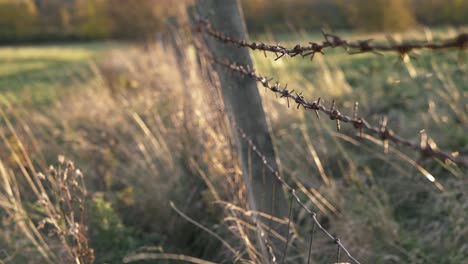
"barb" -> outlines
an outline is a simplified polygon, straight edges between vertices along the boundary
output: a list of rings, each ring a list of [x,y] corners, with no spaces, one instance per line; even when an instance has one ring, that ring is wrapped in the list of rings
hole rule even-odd
[[[273,78],[268,78],[258,73],[253,69],[248,68],[226,60],[222,60],[217,58],[197,47],[202,55],[207,59],[216,64],[224,67],[234,72],[253,79],[260,83],[263,87],[273,92],[281,98],[285,98],[289,104],[290,99],[296,104],[297,109],[314,110],[319,119],[318,111],[325,113],[331,120],[336,120],[337,128],[340,132],[341,126],[341,122],[352,124],[354,128],[358,130],[360,135],[362,135],[363,130],[380,138],[384,142],[385,150],[388,150],[388,142],[391,142],[398,146],[404,146],[420,151],[424,157],[431,157],[443,160],[449,160],[460,166],[468,167],[468,158],[463,156],[453,155],[438,148],[438,147],[432,139],[426,136],[420,137],[420,142],[415,142],[405,139],[398,135],[387,126],[387,122],[385,116],[379,126],[373,126],[363,118],[358,116],[357,112],[358,108],[356,103],[354,108],[354,112],[352,117],[341,113],[336,107],[335,100],[329,109],[321,103],[321,97],[314,101],[308,101],[302,94],[302,92],[296,92],[287,88],[287,85],[281,86],[279,82],[272,83]]]
[[[354,258],[344,246],[341,241],[341,240],[334,236],[323,227],[320,223],[317,218],[317,214],[307,207],[297,194],[297,191],[286,182],[280,175],[278,171],[274,169],[272,165],[268,162],[267,158],[262,154],[258,148],[253,142],[246,134],[243,129],[239,127],[234,123],[233,124],[236,129],[240,134],[241,138],[246,141],[252,151],[261,159],[265,166],[269,171],[276,179],[282,185],[290,192],[292,196],[296,201],[311,217],[314,223],[313,230],[317,226],[321,231],[335,243],[337,244],[338,248],[340,248],[351,261],[356,264],[360,264],[360,262]]]
[[[310,56],[311,61],[316,53],[324,54],[324,50],[328,48],[343,48],[351,55],[365,53],[373,53],[381,56],[383,52],[397,52],[402,59],[413,51],[425,49],[432,50],[438,50],[456,48],[463,50],[468,49],[468,33],[461,33],[456,37],[442,41],[438,43],[429,42],[419,43],[397,43],[394,41],[389,41],[389,44],[377,44],[373,43],[373,39],[354,41],[356,42],[350,42],[338,36],[322,31],[324,39],[322,43],[309,42],[309,45],[302,45],[298,44],[291,48],[287,48],[278,44],[272,45],[263,43],[249,42],[245,40],[237,39],[227,36],[223,33],[213,28],[212,24],[207,19],[198,19],[197,31],[204,33],[211,36],[220,41],[238,46],[261,51],[275,54],[275,61],[286,55],[293,57],[300,55],[304,58]]]

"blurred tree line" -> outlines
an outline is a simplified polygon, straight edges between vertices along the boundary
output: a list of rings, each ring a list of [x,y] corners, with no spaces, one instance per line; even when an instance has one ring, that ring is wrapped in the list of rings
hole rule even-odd
[[[0,0],[0,43],[65,40],[87,40],[111,38],[124,39],[148,38],[163,29],[165,16],[172,14],[180,1],[172,0]],[[395,31],[421,24],[432,26],[437,25],[468,25],[468,0],[462,0],[275,0],[241,0],[249,30],[255,33],[267,30],[288,31],[292,28],[308,30],[315,30],[326,25],[335,29],[353,29],[375,31]]]
[[[250,31],[263,31],[269,29],[276,31],[288,31],[292,29],[316,30],[326,25],[334,29],[350,29],[370,31],[394,31],[403,30],[416,25],[436,26],[441,25],[468,25],[468,0],[463,0],[242,0],[247,24]]]
[[[123,39],[134,39],[146,37],[162,29],[164,17],[171,12],[170,0],[0,0],[0,43],[36,41],[81,40],[88,40],[112,38]]]

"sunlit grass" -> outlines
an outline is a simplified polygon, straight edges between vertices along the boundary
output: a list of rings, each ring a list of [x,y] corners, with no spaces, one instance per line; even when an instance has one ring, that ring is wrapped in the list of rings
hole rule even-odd
[[[73,160],[83,172],[88,192],[89,238],[98,263],[119,263],[127,256],[153,258],[189,256],[216,262],[230,261],[235,257],[244,262],[260,260],[252,215],[257,213],[247,208],[246,195],[231,133],[225,118],[215,106],[220,93],[204,79],[191,48],[185,64],[187,75],[182,79],[174,57],[168,48],[157,43],[143,47],[136,45],[108,51],[106,44],[5,48],[0,51],[0,58],[9,65],[0,64],[0,137],[0,175],[16,185],[27,203],[17,205],[27,223],[37,223],[36,200],[28,192],[27,177],[37,177],[33,170],[44,171],[62,154]],[[316,197],[307,204],[332,233],[339,236],[353,255],[364,263],[428,263],[464,263],[468,252],[465,246],[467,203],[463,196],[467,187],[466,170],[447,162],[429,159],[409,149],[391,144],[388,153],[384,152],[383,142],[368,135],[360,139],[352,126],[343,123],[338,133],[335,121],[323,117],[318,120],[313,112],[300,109],[264,89],[260,89],[264,108],[271,125],[274,141],[284,178],[308,197]],[[352,116],[354,103],[360,101],[359,114],[377,126],[383,115],[388,117],[390,127],[404,137],[417,141],[423,128],[440,148],[468,155],[467,66],[460,63],[457,51],[437,52],[421,52],[417,58],[405,63],[394,54],[382,56],[372,54],[348,55],[342,50],[332,50],[313,59],[284,58],[276,62],[259,52],[253,52],[256,71],[281,82],[310,100],[321,98],[326,106],[335,100],[341,112]],[[0,216],[4,220],[0,229],[0,248],[13,253],[13,262],[38,261],[44,247],[34,246],[24,234],[35,228],[15,230],[16,223],[10,211],[12,198],[8,198],[8,192],[0,192]],[[291,248],[290,262],[305,260],[311,225],[306,213],[294,207]],[[312,253],[314,263],[329,263],[336,256],[336,246],[325,237],[317,236]],[[47,241],[55,252],[60,252],[60,242],[51,238]],[[288,223],[283,219],[274,219],[279,223]]]
[[[0,47],[0,90],[3,95],[10,97],[13,101],[32,104],[36,104],[49,103],[65,92],[71,87],[86,86],[86,79],[90,72],[88,65],[90,61],[100,60],[105,52],[116,47],[121,46],[113,43],[108,44],[104,43],[93,43],[91,44],[28,46],[8,47]]]
[[[0,60],[5,61],[11,60],[12,61],[24,59],[28,60],[37,59],[51,60],[74,61],[87,60],[94,56],[99,49],[99,46],[82,44],[83,45],[72,45],[56,46],[52,45],[36,46],[28,46],[8,47],[4,47],[0,48]]]

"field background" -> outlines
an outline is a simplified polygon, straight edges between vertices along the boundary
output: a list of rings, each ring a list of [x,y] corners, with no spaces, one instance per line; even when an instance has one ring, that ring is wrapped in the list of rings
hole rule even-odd
[[[68,168],[68,159],[83,173],[87,192],[84,208],[88,229],[85,233],[97,263],[120,263],[132,256],[151,258],[151,254],[172,253],[218,262],[230,262],[234,257],[255,262],[248,239],[252,234],[241,173],[225,118],[218,114],[212,102],[216,98],[199,71],[193,46],[184,46],[188,76],[181,76],[171,47],[163,40],[164,14],[177,14],[165,1],[142,1],[154,8],[154,21],[149,25],[142,22],[138,37],[127,32],[138,32],[131,28],[122,28],[122,35],[116,33],[119,25],[127,25],[134,15],[113,9],[112,23],[98,20],[98,11],[108,11],[107,1],[75,1],[87,7],[78,20],[69,20],[69,26],[77,26],[80,30],[53,29],[62,23],[45,22],[39,25],[51,25],[49,39],[36,38],[43,29],[23,29],[26,20],[0,18],[3,45],[0,52],[0,263],[72,263],[58,235],[47,236],[54,229],[49,221],[45,228],[39,228],[41,221],[52,217],[41,205],[42,198],[33,191],[41,185],[59,213],[61,191],[54,192],[51,165],[58,170]],[[468,261],[467,198],[467,170],[451,163],[426,158],[406,148],[392,147],[386,155],[379,140],[358,138],[353,128],[342,125],[342,132],[336,132],[335,123],[325,118],[317,120],[315,114],[287,107],[286,102],[260,88],[263,102],[270,124],[283,175],[308,195],[322,198],[307,204],[318,212],[319,219],[345,242],[348,249],[363,263],[463,263]],[[402,60],[395,54],[367,54],[349,55],[337,48],[315,56],[313,61],[299,58],[286,58],[276,61],[260,52],[252,52],[257,71],[304,92],[306,98],[324,97],[326,105],[336,100],[340,109],[352,114],[354,102],[359,101],[359,113],[376,125],[383,116],[388,117],[390,127],[406,138],[417,140],[422,129],[443,149],[457,151],[461,155],[468,155],[468,71],[466,51],[450,50],[437,52],[421,51],[411,59]],[[367,12],[375,14],[381,5],[405,13],[408,21],[394,28],[384,21],[360,21],[354,7],[369,4],[362,0],[354,0],[352,4],[325,5],[323,1],[310,1],[326,10],[341,7],[343,16],[327,22],[341,36],[351,40],[372,38],[383,43],[391,30],[395,39],[409,41],[434,41],[451,38],[466,30],[466,1],[448,1],[438,16],[432,15],[439,1],[432,1],[416,12],[400,0],[389,6],[390,1],[378,1]],[[285,7],[287,1],[274,1],[265,9],[265,1],[243,1],[251,40],[292,46],[296,44],[321,41],[320,22],[304,23],[306,15],[300,13],[308,1],[292,1],[296,6]],[[304,262],[310,226],[305,216],[298,210],[293,213],[294,232],[293,244],[287,263]],[[336,247],[323,237],[318,236],[312,254],[315,263],[334,263]],[[44,19],[37,3],[0,1],[0,12],[23,5],[28,6],[32,19]],[[223,241],[195,226],[183,213],[219,235]],[[60,5],[61,1],[37,1],[50,8],[70,8],[71,4]],[[427,179],[433,175],[444,187],[443,192]],[[155,259],[136,261],[140,263],[178,263]],[[17,35],[6,31],[7,23],[15,23]],[[69,233],[70,228],[65,221],[59,221],[59,227]],[[324,185],[323,176],[330,178],[331,185]],[[239,251],[237,256],[225,244]],[[227,205],[241,207],[237,212]],[[410,1],[414,6],[422,2]]]

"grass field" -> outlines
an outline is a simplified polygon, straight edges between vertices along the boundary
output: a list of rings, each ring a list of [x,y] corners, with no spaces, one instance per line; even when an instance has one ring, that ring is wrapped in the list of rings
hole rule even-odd
[[[33,46],[14,46],[0,47],[0,92],[11,100],[34,104],[51,102],[72,87],[79,86],[85,84],[89,75],[89,62],[101,59],[103,53],[118,46],[116,43],[91,43],[87,44],[72,44]]]
[[[94,250],[95,263],[120,263],[125,256],[148,257],[163,253],[177,253],[217,262],[238,258],[253,262],[257,254],[250,241],[256,240],[252,219],[245,209],[247,204],[240,169],[224,117],[219,115],[211,102],[216,97],[200,74],[192,49],[187,50],[189,77],[182,79],[170,49],[158,43],[148,46],[93,43],[76,45],[0,48],[0,174],[3,187],[0,191],[0,263],[62,263],[70,259],[59,236],[46,236],[59,230],[71,230],[68,220],[55,222],[48,210],[54,211],[64,219],[70,219],[70,210],[78,214],[77,207],[65,210],[60,202],[64,194],[51,187],[61,183],[51,174],[50,163],[59,170],[72,167],[65,162],[70,158],[83,174],[88,196],[85,204],[87,230],[80,230]],[[317,191],[324,200],[306,204],[316,211],[328,229],[339,236],[353,255],[364,263],[463,263],[468,261],[467,198],[467,170],[450,163],[426,158],[408,148],[391,146],[388,155],[384,153],[381,141],[368,137],[357,139],[355,129],[344,124],[338,133],[334,121],[316,118],[314,113],[287,107],[287,102],[261,89],[264,107],[270,122],[284,177],[293,184],[303,184],[303,190],[308,196]],[[466,54],[455,51],[435,52],[422,51],[415,59],[403,61],[393,54],[382,56],[371,54],[349,55],[337,48],[313,59],[285,58],[275,62],[261,53],[253,53],[256,69],[264,75],[271,76],[312,100],[321,97],[328,106],[335,99],[340,110],[351,115],[356,101],[360,103],[359,114],[376,125],[384,115],[388,117],[390,127],[406,138],[418,140],[422,128],[444,150],[458,151],[460,155],[468,155],[468,72]],[[287,262],[306,261],[309,226],[305,215],[296,207],[293,214],[294,233]],[[333,263],[337,247],[324,237],[317,236],[312,256],[315,263]],[[184,213],[220,236],[224,242],[196,227],[174,209],[169,201]],[[441,192],[428,178],[428,173],[436,178],[446,190]],[[303,36],[291,34],[286,45],[298,40],[311,41]],[[226,244],[239,251],[237,255],[231,252]],[[323,176],[330,179],[330,186],[323,183]],[[37,228],[43,219],[47,219],[45,227]],[[79,194],[79,190],[69,186],[69,191]],[[227,204],[245,208],[236,211]],[[43,180],[38,171],[46,174]],[[163,260],[155,263],[173,263]]]
[[[303,151],[301,147],[312,141],[326,174],[340,182],[340,178],[360,178],[358,186],[347,186],[345,191],[331,190],[334,204],[339,204],[345,216],[339,231],[353,237],[352,233],[356,232],[355,242],[362,241],[363,233],[369,234],[368,252],[376,252],[361,258],[367,263],[415,263],[436,262],[452,263],[468,261],[462,245],[451,241],[433,240],[442,229],[449,233],[460,228],[450,218],[457,214],[453,210],[456,203],[463,207],[463,214],[468,213],[460,200],[451,200],[465,192],[453,185],[466,185],[466,169],[454,172],[422,157],[418,154],[403,148],[397,148],[444,183],[452,186],[444,195],[429,189],[423,174],[414,166],[408,166],[408,161],[399,154],[388,155],[381,159],[382,149],[369,148],[368,142],[353,140],[336,132],[334,121],[321,119],[317,120],[313,114],[302,114],[291,109],[297,121],[284,122],[286,117],[276,98],[265,91],[266,102],[270,118],[278,121],[273,123],[276,141],[283,166],[302,182],[309,182],[313,186],[317,184],[317,163],[312,159],[298,163],[302,156],[313,156],[313,152]],[[421,52],[412,59],[404,62],[395,54],[376,55],[372,54],[360,54],[351,56],[340,50],[334,50],[323,56],[317,54],[312,63],[306,59],[287,59],[272,63],[260,53],[255,55],[257,69],[269,76],[275,76],[277,81],[288,82],[288,87],[299,88],[307,98],[315,99],[319,97],[337,100],[339,109],[352,116],[354,102],[360,102],[360,114],[371,119],[373,124],[378,124],[383,116],[387,116],[391,127],[403,137],[418,140],[418,133],[423,129],[443,148],[457,150],[463,155],[468,154],[467,115],[468,76],[466,54],[454,52]],[[344,135],[354,135],[353,127],[342,127]],[[365,222],[367,230],[355,231],[348,228],[359,228]],[[367,251],[356,247],[355,252]],[[439,247],[445,248],[446,252],[438,251]],[[404,257],[400,256],[403,251],[409,254]],[[283,99],[280,105],[287,104]],[[291,152],[301,153],[294,156]],[[405,40],[412,36],[403,36]]]

